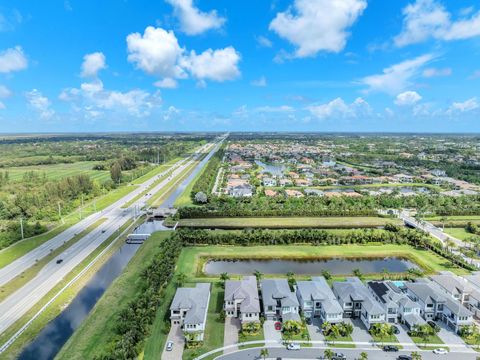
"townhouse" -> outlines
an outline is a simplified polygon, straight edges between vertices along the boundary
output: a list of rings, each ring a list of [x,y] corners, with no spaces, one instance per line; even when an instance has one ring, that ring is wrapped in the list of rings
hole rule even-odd
[[[242,323],[260,321],[260,311],[261,313],[257,282],[255,276],[246,276],[239,280],[227,280],[225,283],[224,310],[227,317],[234,317],[239,318]]]
[[[434,282],[427,279],[420,279],[416,282],[412,283],[406,283],[407,293],[411,299],[417,302],[421,306],[420,315],[426,320],[440,320],[457,333],[461,326],[470,325],[473,321],[473,313],[457,301],[443,291]]]
[[[385,322],[385,313],[383,309],[363,283],[357,277],[350,277],[342,282],[335,282],[333,285],[333,291],[344,312],[344,317],[360,318],[368,330],[374,323],[380,323]]]
[[[302,313],[305,318],[319,318],[321,322],[337,323],[343,321],[343,310],[325,279],[324,277],[312,277],[312,281],[297,281],[296,292],[297,298],[299,302]]]
[[[210,296],[210,283],[197,283],[195,287],[192,288],[188,287],[178,288],[176,292],[170,308],[170,317],[172,325],[180,325],[182,328],[185,335],[190,334],[191,336],[190,340],[195,341],[203,341],[207,315]]]
[[[273,320],[286,321],[291,320],[300,321],[299,310],[299,303],[295,292],[291,291],[290,287],[286,279],[265,279],[260,282],[261,297],[263,304],[264,315],[266,320]]]
[[[376,300],[377,300],[384,310],[386,322],[391,323],[396,323],[400,322],[405,324],[410,329],[414,326],[426,323],[424,319],[420,316],[420,305],[410,299],[406,293],[402,289],[404,284],[402,283],[387,281],[368,281],[367,286]]]

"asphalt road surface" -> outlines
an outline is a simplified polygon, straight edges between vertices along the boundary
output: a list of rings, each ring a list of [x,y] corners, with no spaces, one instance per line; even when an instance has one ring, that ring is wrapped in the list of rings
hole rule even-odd
[[[19,319],[57,284],[74,268],[79,264],[100,245],[112,235],[116,233],[128,220],[134,217],[133,209],[137,206],[142,207],[149,198],[169,184],[172,178],[178,175],[196,160],[205,152],[209,151],[207,158],[211,157],[219,148],[220,142],[213,144],[206,144],[192,156],[177,163],[166,171],[173,171],[172,175],[160,182],[144,196],[125,209],[120,208],[125,204],[143,192],[163,175],[163,173],[156,176],[142,184],[132,192],[102,211],[96,213],[83,220],[0,270],[0,285],[6,283],[30,267],[38,260],[49,254],[52,250],[59,247],[102,217],[107,219],[104,223],[81,239],[50,262],[30,281],[7,298],[0,305],[0,334]],[[56,263],[56,259],[64,259],[60,265]]]

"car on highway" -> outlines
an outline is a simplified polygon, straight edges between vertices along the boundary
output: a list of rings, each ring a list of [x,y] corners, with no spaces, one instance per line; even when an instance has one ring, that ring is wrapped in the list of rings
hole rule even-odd
[[[439,355],[446,355],[448,352],[449,351],[443,348],[438,348],[433,350],[433,353]]]
[[[382,347],[383,351],[388,352],[397,352],[399,350],[397,346],[391,345],[387,345]]]
[[[172,341],[168,341],[170,342],[167,342],[166,349],[166,351],[172,351],[173,349],[173,345],[174,345]]]
[[[296,343],[289,343],[287,346],[287,350],[300,350],[300,344]]]
[[[63,261],[63,259],[57,259],[56,262],[56,264],[61,264]]]
[[[346,360],[346,356],[342,353],[334,353],[331,359],[334,360]]]
[[[275,330],[280,331],[282,329],[282,325],[281,322],[277,322],[279,321],[275,322],[274,326]]]
[[[102,233],[105,233],[106,231],[106,229],[102,229]]]
[[[399,355],[397,358],[397,360],[412,360],[412,357],[408,355]]]

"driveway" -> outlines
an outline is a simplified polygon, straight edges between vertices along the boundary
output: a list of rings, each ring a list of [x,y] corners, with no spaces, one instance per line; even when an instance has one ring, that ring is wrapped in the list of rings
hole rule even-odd
[[[394,325],[399,329],[400,333],[395,335],[399,342],[402,343],[408,344],[410,345],[405,345],[403,346],[405,350],[409,350],[413,351],[418,350],[418,348],[410,337],[407,333],[407,328],[403,325],[398,323]]]
[[[279,344],[277,345],[269,344],[269,346],[282,346],[282,340],[281,331],[274,328],[275,321],[271,320],[266,320],[263,325],[264,331],[264,336],[266,341],[275,341]]]
[[[165,346],[170,340],[174,343],[172,351],[166,351],[164,347],[164,350],[161,359],[164,360],[177,360],[182,358],[185,343],[183,333],[180,325],[172,325],[169,333],[167,339]]]
[[[238,338],[239,332],[241,328],[241,323],[239,319],[234,317],[226,317],[225,323],[224,334],[224,346],[234,345],[238,343]],[[224,354],[239,350],[237,346],[224,350]]]
[[[351,336],[353,341],[356,342],[371,342],[374,340],[371,336],[363,323],[360,319],[347,319],[349,318],[343,320],[347,323],[350,322],[353,326],[353,332]]]
[[[307,327],[310,337],[312,341],[324,341],[324,336],[322,332],[320,319],[316,318],[314,318],[311,325],[307,325]]]
[[[476,351],[466,346],[465,342],[453,331],[447,327],[447,325],[440,321],[436,321],[436,323],[440,328],[440,332],[436,335],[446,344],[459,345],[463,346],[462,347],[458,349],[466,350],[467,349],[473,351],[471,352],[475,352]]]

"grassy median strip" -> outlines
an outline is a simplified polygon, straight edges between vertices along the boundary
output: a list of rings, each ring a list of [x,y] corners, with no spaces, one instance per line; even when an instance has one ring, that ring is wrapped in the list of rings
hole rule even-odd
[[[183,227],[210,228],[236,229],[241,228],[334,228],[372,228],[385,226],[388,223],[400,225],[401,221],[395,218],[367,217],[238,217],[234,218],[219,218],[181,219],[178,226]]]
[[[26,323],[55,295],[70,281],[76,276],[91,262],[108,246],[115,240],[115,244],[107,251],[74,283],[59,296],[16,340],[4,353],[0,355],[0,359],[16,359],[25,345],[34,339],[47,324],[62,312],[65,307],[71,302],[78,293],[88,282],[115,251],[123,245],[126,234],[120,238],[118,237],[123,231],[132,226],[133,227],[145,220],[142,217],[135,222],[131,219],[119,229],[116,233],[111,236],[77,266],[58,284],[41,299],[23,316],[13,325],[0,335],[0,344],[4,344],[9,339]]]
[[[53,251],[48,255],[44,257],[38,261],[32,266],[9,282],[4,285],[0,287],[0,302],[5,299],[18,289],[34,278],[41,270],[41,269],[56,257],[66,250],[95,229],[105,221],[108,219],[102,218],[78,234],[58,248]]]
[[[107,347],[109,342],[115,335],[113,319],[117,316],[118,312],[122,309],[122,305],[127,303],[140,289],[139,279],[145,264],[149,263],[155,255],[155,250],[161,241],[163,241],[170,236],[170,232],[157,232],[148,239],[139,249],[122,273],[109,287],[97,303],[89,315],[71,337],[56,357],[56,359],[91,359],[98,349]]]
[[[202,174],[204,173],[207,167],[208,166],[204,166],[197,174],[188,185],[182,193],[177,199],[173,205],[177,208],[184,206],[192,206],[193,204],[191,196],[191,194],[193,187]]]

